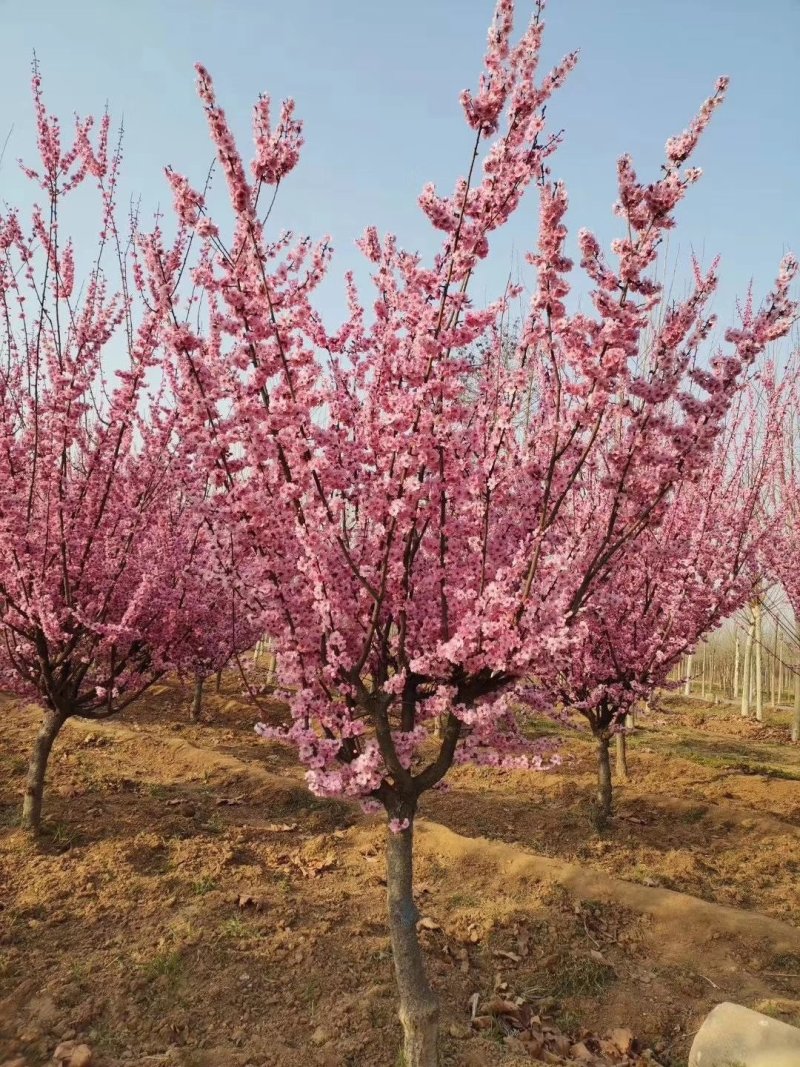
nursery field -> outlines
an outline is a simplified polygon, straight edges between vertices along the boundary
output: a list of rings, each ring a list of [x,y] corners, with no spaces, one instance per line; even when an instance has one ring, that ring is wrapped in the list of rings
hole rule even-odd
[[[46,1064],[62,1040],[88,1043],[94,1067],[139,1064],[190,1067],[393,1066],[401,1040],[386,919],[383,822],[343,802],[319,801],[306,791],[292,752],[254,736],[254,715],[232,674],[206,696],[205,723],[189,722],[191,693],[176,682],[158,687],[134,709],[106,725],[70,720],[53,750],[42,837],[38,845],[16,828],[26,758],[38,722],[35,710],[5,697],[0,748],[0,1063]],[[800,1024],[800,746],[789,744],[787,723],[774,711],[764,726],[740,719],[735,709],[670,697],[629,740],[630,781],[615,781],[616,817],[600,832],[593,823],[594,751],[587,733],[570,734],[560,769],[536,774],[465,768],[453,771],[450,791],[425,797],[417,834],[416,888],[427,965],[441,1000],[444,1061],[447,1065],[612,1064],[684,1065],[693,1034],[712,1005],[729,998]],[[278,722],[283,708],[272,701],[265,713]]]

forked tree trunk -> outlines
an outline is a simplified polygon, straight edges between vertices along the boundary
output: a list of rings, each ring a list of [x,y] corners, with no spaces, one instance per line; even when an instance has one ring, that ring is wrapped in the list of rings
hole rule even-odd
[[[629,776],[627,760],[627,751],[626,734],[623,732],[618,732],[615,737],[616,759],[616,771],[617,777],[627,781]]]
[[[612,782],[609,750],[610,744],[610,736],[605,731],[597,735],[598,777],[597,805],[602,821],[610,817],[612,810]]]
[[[27,774],[21,823],[24,828],[34,834],[40,832],[42,805],[46,772],[52,746],[67,716],[48,710],[43,713],[42,723],[33,748]]]
[[[413,898],[413,818],[411,825],[400,833],[387,832],[387,882],[389,927],[399,999],[399,1014],[403,1029],[403,1067],[438,1067],[438,1002],[426,978],[416,925],[419,917]]]
[[[202,717],[202,704],[204,679],[201,673],[195,673],[194,688],[191,715],[192,721],[196,722],[200,722]]]

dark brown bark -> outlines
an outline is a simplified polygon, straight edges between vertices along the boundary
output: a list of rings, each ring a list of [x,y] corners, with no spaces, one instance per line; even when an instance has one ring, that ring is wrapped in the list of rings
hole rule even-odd
[[[47,765],[54,741],[67,717],[51,710],[43,712],[42,723],[33,748],[27,774],[21,822],[22,826],[34,834],[38,834],[41,826],[41,815]]]
[[[403,1067],[438,1067],[438,1001],[427,980],[417,933],[418,914],[413,897],[413,813],[410,826],[399,833],[388,832],[387,845],[387,881],[389,926],[399,998],[399,1014],[403,1029]]]
[[[192,722],[200,722],[202,717],[202,704],[204,677],[198,673],[195,676],[193,698],[191,713]]]
[[[609,750],[610,744],[610,735],[604,731],[597,736],[598,750],[598,782],[597,803],[599,816],[604,820],[611,816],[612,809],[612,782]]]

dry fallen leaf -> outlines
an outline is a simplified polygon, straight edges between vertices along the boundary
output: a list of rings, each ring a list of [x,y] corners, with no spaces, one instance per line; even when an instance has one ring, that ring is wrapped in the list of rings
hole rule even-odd
[[[487,1030],[492,1028],[494,1024],[494,1020],[492,1016],[486,1015],[480,1015],[482,1016],[477,1016],[472,1019],[472,1026],[478,1030]]]
[[[542,1033],[527,1032],[519,1035],[519,1039],[525,1050],[532,1058],[538,1058],[542,1055],[544,1048],[544,1040]]]
[[[581,1041],[577,1043],[570,1048],[570,1055],[576,1060],[580,1062],[590,1063],[594,1061],[595,1058],[593,1054],[585,1043]]]
[[[557,1055],[567,1057],[572,1043],[569,1037],[557,1031],[550,1036],[549,1041],[553,1046],[553,1050]]]
[[[469,1002],[471,1019],[474,1019],[476,1017],[478,1005],[480,1000],[480,995],[478,992],[474,992],[470,998]]]
[[[624,1055],[626,1055],[633,1051],[634,1043],[634,1035],[628,1028],[616,1028],[609,1031],[607,1036],[609,1041]]]
[[[480,1013],[482,1016],[488,1014],[494,1016],[509,1016],[519,1019],[520,1015],[520,1007],[513,1001],[496,997],[486,1002],[481,1006]]]
[[[419,930],[423,929],[432,931],[441,929],[440,925],[431,918],[426,916],[420,919],[417,923],[417,929]]]
[[[517,963],[521,962],[522,957],[516,953],[510,951],[494,950],[493,953],[494,956],[511,960],[513,962]]]

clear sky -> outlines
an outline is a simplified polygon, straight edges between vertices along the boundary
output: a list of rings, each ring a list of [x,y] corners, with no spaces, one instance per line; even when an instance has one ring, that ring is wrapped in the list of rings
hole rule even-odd
[[[395,232],[408,249],[432,250],[432,235],[415,198],[429,178],[447,192],[468,163],[470,134],[461,116],[457,93],[476,82],[492,6],[490,0],[282,0],[71,0],[0,0],[0,142],[13,126],[0,177],[0,197],[14,203],[23,189],[14,159],[31,155],[30,57],[34,48],[41,60],[48,102],[66,121],[74,110],[99,112],[107,99],[114,117],[125,116],[126,187],[140,194],[147,210],[168,199],[161,167],[167,162],[199,183],[211,157],[201,109],[195,97],[193,63],[199,59],[210,68],[228,115],[246,136],[251,104],[259,91],[295,96],[308,140],[301,164],[281,193],[278,223],[315,236],[331,233],[337,250],[333,280],[322,296],[332,313],[341,309],[340,271],[356,261],[351,241],[370,223]],[[590,226],[604,241],[614,235],[615,158],[630,150],[641,175],[657,176],[665,138],[681,130],[722,72],[733,79],[728,99],[702,143],[696,160],[706,174],[680,211],[680,226],[669,253],[684,262],[693,248],[706,258],[721,253],[723,283],[717,309],[724,314],[753,277],[759,297],[768,289],[783,251],[800,245],[800,0],[549,0],[544,58],[550,62],[572,48],[581,49],[580,66],[549,108],[551,123],[566,130],[566,140],[553,162],[553,173],[565,179],[570,192],[569,227]],[[496,250],[493,269],[481,279],[488,292],[518,266],[520,254],[536,241],[536,203],[529,197]],[[518,0],[518,20],[527,19],[529,3]]]

